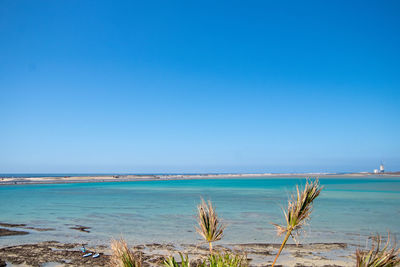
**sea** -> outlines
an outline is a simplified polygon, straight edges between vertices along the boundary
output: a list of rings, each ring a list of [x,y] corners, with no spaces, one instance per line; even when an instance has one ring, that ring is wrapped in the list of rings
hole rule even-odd
[[[123,237],[131,244],[165,243],[182,244],[196,244],[202,242],[195,229],[197,206],[202,199],[211,200],[226,229],[221,244],[268,243],[278,243],[283,239],[277,235],[273,223],[284,224],[283,210],[287,207],[288,198],[297,185],[304,185],[306,179],[299,177],[264,177],[252,178],[243,178],[139,181],[123,182],[53,184],[0,185],[0,223],[25,224],[29,227],[40,228],[52,228],[52,231],[39,231],[32,229],[20,229],[31,233],[26,235],[0,237],[0,247],[51,240],[96,245],[108,245],[111,239]],[[369,236],[379,233],[385,236],[389,232],[399,240],[400,236],[400,177],[359,177],[321,178],[320,182],[324,187],[322,193],[315,201],[311,217],[307,224],[298,234],[298,243],[327,243],[340,242],[359,245],[365,244]],[[89,232],[81,232],[70,228],[78,226],[89,227]]]

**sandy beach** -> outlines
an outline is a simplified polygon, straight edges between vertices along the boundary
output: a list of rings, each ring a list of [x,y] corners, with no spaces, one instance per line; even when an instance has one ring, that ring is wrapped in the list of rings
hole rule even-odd
[[[111,252],[109,246],[105,245],[100,245],[95,247],[85,246],[88,252],[95,252],[100,254],[100,258],[82,257],[83,253],[80,250],[82,244],[78,243],[62,243],[55,241],[46,241],[42,242],[10,246],[0,248],[0,260],[7,264],[7,266],[108,266]],[[350,244],[342,243],[310,243],[306,244],[289,244],[280,259],[279,266],[353,266],[355,246]],[[182,252],[188,254],[194,265],[209,254],[207,245],[201,244],[170,244],[151,243],[147,244],[134,245],[133,249],[139,253],[142,253],[144,261],[144,266],[162,266],[165,258],[171,256],[179,257],[178,252]],[[240,254],[246,255],[249,262],[250,266],[267,266],[271,264],[280,244],[256,243],[250,243],[246,244],[216,245],[215,250],[223,253],[228,251]],[[28,229],[35,231],[41,231],[41,229],[36,229],[23,224],[17,225],[1,223],[0,236],[15,235],[24,235],[29,234]],[[75,229],[79,232],[83,229]],[[52,231],[50,228],[45,231]]]
[[[387,178],[394,177],[398,177],[400,173],[398,172],[379,174],[379,175],[372,173],[363,172],[361,173],[348,173],[344,174],[332,173],[267,173],[219,174],[187,174],[143,175],[99,175],[93,176],[89,175],[85,176],[60,176],[26,177],[10,176],[4,175],[0,180],[0,185],[23,184],[45,184],[68,183],[81,183],[104,182],[118,182],[141,181],[166,180],[177,180],[200,179],[224,179],[247,178],[260,178],[264,177],[279,178],[310,177],[325,178],[344,178],[342,179],[351,178],[373,178],[382,177]]]

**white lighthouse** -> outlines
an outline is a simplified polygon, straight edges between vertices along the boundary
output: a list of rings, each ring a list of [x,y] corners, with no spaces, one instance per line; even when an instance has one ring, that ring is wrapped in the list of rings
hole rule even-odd
[[[379,168],[379,172],[382,173],[384,173],[384,167],[383,163],[381,163]]]

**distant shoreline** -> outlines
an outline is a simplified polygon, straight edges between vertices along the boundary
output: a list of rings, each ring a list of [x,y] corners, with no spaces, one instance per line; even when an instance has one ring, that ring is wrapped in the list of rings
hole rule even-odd
[[[14,176],[0,178],[0,185],[32,184],[54,184],[77,183],[109,182],[119,182],[142,181],[183,180],[206,179],[257,178],[286,178],[305,177],[332,178],[376,178],[383,177],[387,178],[394,177],[400,177],[400,172],[384,173],[380,174],[368,173],[361,173],[282,173],[261,173],[253,174],[249,173],[237,174],[173,174],[151,175],[142,175],[138,174],[132,175],[99,175],[77,176],[51,176],[13,177]]]

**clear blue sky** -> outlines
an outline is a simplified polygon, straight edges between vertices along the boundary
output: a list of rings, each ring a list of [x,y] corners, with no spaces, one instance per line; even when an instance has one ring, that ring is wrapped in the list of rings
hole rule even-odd
[[[210,1],[39,1],[1,0],[0,5],[0,172],[203,172],[370,171],[383,160],[389,170],[400,170],[400,1]]]

